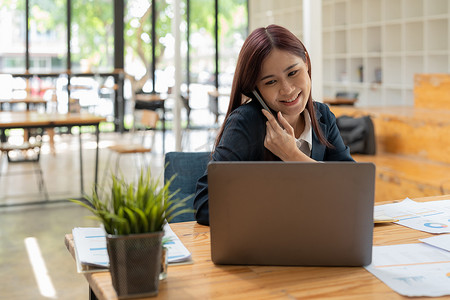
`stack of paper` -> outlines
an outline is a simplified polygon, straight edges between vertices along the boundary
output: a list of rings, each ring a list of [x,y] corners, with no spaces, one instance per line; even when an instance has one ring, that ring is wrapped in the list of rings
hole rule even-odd
[[[377,246],[373,247],[373,257],[372,264],[364,267],[370,272],[399,294],[406,296],[429,296],[434,297],[448,295],[450,294],[450,252],[422,243],[416,243],[414,244],[405,244],[386,246]]]
[[[439,296],[450,295],[450,234],[446,234],[419,240],[424,243],[405,244],[386,246],[374,246],[372,264],[364,267],[370,272],[399,294],[407,296]],[[394,219],[395,223],[418,230],[436,234],[450,232],[450,200],[426,202],[415,202],[407,197],[403,202],[376,206],[374,216],[381,215]]]
[[[375,206],[374,213],[375,216],[382,215],[397,220],[395,223],[418,230],[431,233],[450,233],[450,200],[446,200],[425,202],[416,202],[408,198],[402,201],[403,202]]]
[[[105,231],[101,228],[97,227],[81,228],[79,227],[72,230],[75,247],[75,253],[77,265],[77,270],[79,273],[86,272],[90,272],[107,271],[109,266],[109,258],[107,253]]]
[[[77,269],[78,273],[91,272],[107,271],[109,267],[109,259],[107,251],[105,232],[101,227],[87,227],[83,228],[79,227],[72,230],[75,247],[75,253],[77,265]],[[168,241],[164,245],[168,250],[168,261],[169,265],[174,264],[179,264],[192,263],[191,254],[172,230],[167,223],[164,228],[164,235],[163,239]]]
[[[192,263],[191,254],[188,250],[172,230],[167,223],[164,228],[165,233],[164,238],[168,240],[164,245],[168,250],[168,261],[169,265],[173,264],[177,264]]]

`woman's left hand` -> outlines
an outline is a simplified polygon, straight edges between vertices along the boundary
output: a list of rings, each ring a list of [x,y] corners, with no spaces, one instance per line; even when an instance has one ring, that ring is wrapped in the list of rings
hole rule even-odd
[[[311,161],[311,159],[301,151],[298,149],[294,132],[294,130],[287,120],[282,116],[281,111],[277,113],[278,122],[272,114],[267,111],[268,110],[262,109],[263,113],[268,120],[266,123],[266,134],[264,142],[264,146],[270,151],[284,161]]]

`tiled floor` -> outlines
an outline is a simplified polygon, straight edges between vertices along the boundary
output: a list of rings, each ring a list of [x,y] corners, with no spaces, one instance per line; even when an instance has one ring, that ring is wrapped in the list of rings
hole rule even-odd
[[[67,201],[55,203],[57,201],[81,196],[80,187],[78,136],[57,136],[56,154],[49,153],[47,144],[44,144],[41,160],[45,181],[50,197],[49,204],[31,205],[16,207],[0,208],[0,299],[88,299],[88,285],[83,275],[77,273],[74,261],[64,245],[64,235],[71,232],[72,228],[79,226],[98,226],[95,222],[84,217],[90,215],[87,210]],[[0,181],[0,204],[26,202],[43,200],[43,196],[39,192],[35,175],[1,176]],[[94,135],[83,134],[83,162],[85,192],[89,192],[93,186],[95,143]],[[192,131],[183,135],[183,151],[209,151],[216,133],[208,131]],[[129,136],[112,133],[101,134],[99,175],[101,182],[108,152],[106,148],[111,143],[127,140]],[[159,131],[155,138],[154,151],[150,155],[151,169],[154,176],[162,175],[163,168],[162,137]],[[121,158],[121,170],[128,178],[132,178],[136,172],[133,157]],[[2,173],[31,168],[26,164],[8,164],[4,161]],[[174,139],[169,131],[166,138],[166,152],[174,150]],[[31,259],[25,246],[34,243],[38,246]],[[40,270],[40,275],[34,276],[33,265]],[[38,265],[40,256],[43,263]]]

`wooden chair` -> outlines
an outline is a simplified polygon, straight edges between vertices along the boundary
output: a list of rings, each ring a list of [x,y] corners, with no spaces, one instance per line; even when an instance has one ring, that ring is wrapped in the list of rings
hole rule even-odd
[[[169,193],[173,193],[178,190],[176,197],[181,200],[191,195],[193,196],[186,202],[189,208],[193,208],[193,203],[196,186],[198,179],[205,173],[211,154],[210,152],[170,152],[165,155],[165,164],[164,179],[165,183],[175,175],[176,175],[169,187]],[[173,223],[191,221],[195,221],[194,213],[186,213],[176,217],[170,222]]]
[[[37,174],[38,180],[38,184],[39,192],[43,194],[46,200],[50,199],[49,198],[48,192],[45,184],[42,169],[40,165],[40,161],[41,141],[37,141],[31,142],[27,141],[20,144],[11,144],[7,142],[0,144],[0,176],[21,175],[27,173],[32,173]],[[29,163],[33,164],[33,170],[15,171],[9,171],[3,174],[2,175],[4,157],[3,159],[4,154],[6,155],[8,163]]]
[[[108,147],[110,152],[107,160],[103,178],[102,186],[103,186],[108,170],[110,170],[109,166],[113,154],[116,154],[115,171],[116,175],[119,170],[121,156],[125,154],[140,154],[141,160],[141,165],[148,166],[145,155],[151,152],[154,141],[154,130],[159,119],[159,116],[157,112],[150,110],[140,110],[134,114],[135,122],[131,131],[131,136],[128,142],[112,145]],[[145,145],[148,131],[153,131],[152,141],[150,147]],[[140,172],[138,159],[135,159],[136,167]],[[137,143],[136,141],[140,132],[141,134],[141,138]]]

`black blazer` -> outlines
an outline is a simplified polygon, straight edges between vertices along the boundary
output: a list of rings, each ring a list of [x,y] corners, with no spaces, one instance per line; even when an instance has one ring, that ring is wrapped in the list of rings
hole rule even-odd
[[[252,101],[247,104],[240,106],[232,112],[226,122],[222,137],[218,145],[212,154],[212,161],[256,161],[281,160],[274,155],[264,147],[264,141],[266,130],[266,124],[267,118],[262,114],[260,104],[255,101]],[[313,129],[313,142],[311,154],[311,158],[317,161],[353,161],[349,149],[344,143],[342,139],[338,128],[336,124],[336,118],[327,105],[318,102],[314,102],[317,119],[324,135],[335,148],[328,148],[319,142],[316,134]],[[194,201],[195,217],[198,223],[209,226],[208,186],[207,181],[207,170],[204,175],[198,180],[197,185],[196,193]]]

